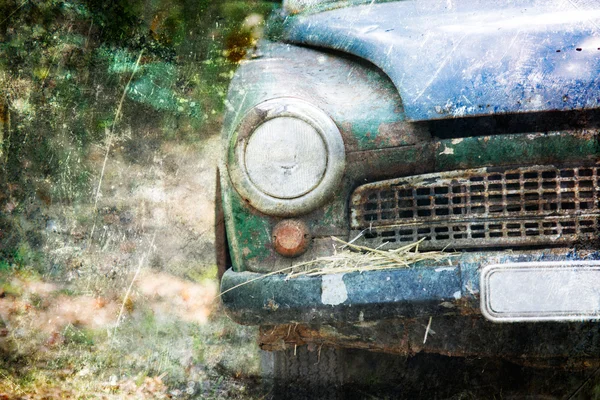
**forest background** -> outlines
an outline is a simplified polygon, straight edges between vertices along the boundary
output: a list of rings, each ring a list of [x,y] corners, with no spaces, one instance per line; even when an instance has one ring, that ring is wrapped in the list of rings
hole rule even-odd
[[[25,398],[251,398],[260,395],[257,383],[259,364],[255,329],[236,326],[224,316],[218,305],[213,231],[214,179],[219,149],[219,133],[228,84],[238,63],[262,35],[264,18],[278,5],[254,0],[0,0],[0,399]]]

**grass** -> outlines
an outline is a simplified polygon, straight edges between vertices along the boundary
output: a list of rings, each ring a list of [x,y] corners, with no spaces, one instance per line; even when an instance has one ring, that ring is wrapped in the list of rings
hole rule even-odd
[[[8,321],[9,336],[0,339],[0,395],[16,398],[27,395],[31,398],[147,398],[248,398],[259,397],[256,381],[259,371],[258,350],[255,343],[256,329],[238,326],[228,319],[218,307],[214,309],[207,323],[188,322],[174,314],[166,314],[155,309],[156,303],[162,300],[137,298],[135,308],[126,314],[117,330],[109,326],[96,327],[76,319],[57,325],[49,331],[35,325],[32,321],[53,315],[26,303],[32,296],[25,283],[20,295],[6,295],[23,307],[9,314]],[[56,292],[36,296],[52,300]],[[81,296],[72,296],[75,303]]]
[[[104,190],[116,186],[115,196],[100,197],[96,213],[91,195],[90,203],[39,205],[44,216],[36,228],[42,235],[42,246],[37,249],[21,247],[14,261],[2,263],[0,270],[0,398],[138,399],[151,398],[251,399],[262,397],[258,383],[259,357],[256,328],[239,326],[228,319],[214,299],[217,292],[216,267],[212,262],[210,223],[211,196],[196,198],[203,188],[212,186],[210,179],[214,179],[213,147],[170,143],[155,151],[156,160],[172,157],[177,174],[165,173],[166,163],[155,162],[148,166],[128,163],[116,150],[107,163]],[[100,172],[104,159],[104,152],[92,169]],[[60,230],[47,229],[46,220],[55,221]],[[96,232],[91,240],[89,234],[95,221]],[[149,195],[165,192],[156,200]],[[192,189],[179,190],[182,184]],[[204,162],[197,166],[199,156]]]
[[[0,398],[151,398],[170,397],[236,398],[236,390],[252,393],[250,381],[258,374],[258,349],[255,343],[256,330],[232,324],[212,301],[216,293],[216,268],[212,259],[212,223],[214,172],[223,102],[236,61],[225,56],[234,51],[226,45],[238,34],[249,13],[268,13],[274,5],[235,0],[222,2],[115,1],[106,6],[94,1],[26,2],[10,0],[0,4],[0,15],[5,15],[0,32],[0,107],[0,363]]]

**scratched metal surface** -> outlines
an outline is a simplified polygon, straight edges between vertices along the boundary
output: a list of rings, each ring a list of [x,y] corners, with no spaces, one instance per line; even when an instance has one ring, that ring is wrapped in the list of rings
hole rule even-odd
[[[402,98],[407,120],[424,120],[504,113],[598,108],[600,101],[600,0],[519,0],[499,3],[486,0],[458,1],[448,0],[419,0],[367,5],[344,8],[313,14],[288,17],[284,23],[283,39],[290,42],[335,49],[350,53],[370,61],[383,70],[395,84]]]
[[[395,318],[412,318],[447,315],[479,315],[480,269],[481,265],[557,261],[594,261],[600,259],[600,253],[596,251],[579,251],[558,248],[554,249],[515,251],[494,251],[461,253],[442,263],[424,262],[407,269],[356,272],[332,275],[327,278],[303,276],[290,279],[284,274],[265,276],[259,279],[260,274],[246,271],[242,272],[226,271],[221,282],[222,300],[227,314],[238,323],[253,325],[283,324],[292,323],[327,324],[343,321],[348,324]],[[231,291],[227,290],[244,282],[249,282]]]

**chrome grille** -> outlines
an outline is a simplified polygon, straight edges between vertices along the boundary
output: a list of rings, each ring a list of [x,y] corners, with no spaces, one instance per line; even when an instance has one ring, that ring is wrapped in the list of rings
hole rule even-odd
[[[355,234],[363,230],[363,239],[373,245],[388,242],[410,242],[425,238],[424,248],[506,247],[555,243],[564,243],[597,238],[599,231],[598,219],[600,212],[598,201],[598,167],[570,167],[536,166],[508,169],[487,168],[423,175],[380,182],[359,187],[353,194],[351,202],[351,224]]]

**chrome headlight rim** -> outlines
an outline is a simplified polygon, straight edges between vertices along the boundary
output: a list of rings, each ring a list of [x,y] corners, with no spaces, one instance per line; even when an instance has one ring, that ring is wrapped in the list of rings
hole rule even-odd
[[[319,108],[301,99],[288,97],[267,100],[255,106],[244,116],[234,132],[229,143],[228,162],[229,174],[234,187],[243,198],[256,209],[266,214],[276,216],[288,216],[304,214],[311,211],[324,203],[332,194],[334,189],[341,181],[345,168],[345,151],[342,136],[337,126],[329,116]],[[327,156],[326,167],[323,176],[314,189],[298,197],[285,199],[272,196],[260,190],[252,181],[246,169],[246,148],[250,138],[256,129],[266,122],[279,117],[286,117],[297,118],[310,125],[320,136],[325,146]]]

